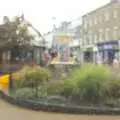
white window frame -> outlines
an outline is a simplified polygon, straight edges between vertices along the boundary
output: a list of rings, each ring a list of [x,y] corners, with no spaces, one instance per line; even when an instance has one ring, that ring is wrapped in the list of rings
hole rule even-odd
[[[97,23],[97,17],[95,17],[94,22],[95,26]]]
[[[110,16],[108,12],[106,12],[105,15],[105,21],[109,21],[109,18]]]
[[[104,29],[100,29],[99,34],[99,41],[102,42],[103,40],[102,34],[103,30]]]
[[[86,45],[86,36],[84,36],[83,43],[83,45]]]
[[[110,29],[108,28],[106,28],[105,35],[105,40],[108,41],[109,39],[109,35]]]
[[[98,42],[97,39],[98,38],[96,34],[94,36],[94,43],[97,43]]]
[[[102,23],[102,18],[103,17],[99,16],[99,23]]]
[[[113,12],[113,17],[115,20],[118,16],[118,10],[116,8]]]
[[[89,40],[88,38],[89,41],[89,44],[92,44],[92,34],[90,32],[89,36]]]
[[[87,20],[84,20],[84,28],[87,29],[88,24]]]
[[[117,40],[117,37],[118,27],[114,27],[113,32],[113,39],[116,40]]]
[[[90,19],[89,22],[89,26],[92,26],[92,19]]]

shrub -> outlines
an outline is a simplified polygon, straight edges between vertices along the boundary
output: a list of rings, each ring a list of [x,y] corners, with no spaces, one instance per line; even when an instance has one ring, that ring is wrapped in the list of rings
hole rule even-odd
[[[86,64],[84,65],[80,68],[78,68],[72,72],[72,74],[68,80],[65,80],[65,83],[64,83],[66,87],[64,89],[64,94],[68,94],[69,95],[73,93],[74,91],[74,94],[76,89],[78,93],[79,91],[80,96],[80,100],[89,102],[93,103],[91,102],[97,103],[105,97],[102,96],[106,95],[107,91],[107,90],[104,84],[106,80],[107,81],[110,77],[111,75],[112,77],[112,75],[109,68],[105,66],[102,65],[98,66],[100,65]]]
[[[14,94],[14,98],[15,97],[18,99],[25,99],[23,100],[34,99],[35,97],[35,93],[32,89],[28,88],[23,88],[21,89],[17,89]]]
[[[120,99],[120,78],[115,79],[115,78],[112,80],[108,80],[105,84],[105,85],[109,92],[109,96],[113,99]]]
[[[15,80],[23,80],[25,76],[26,72],[27,74],[28,72],[33,70],[35,68],[32,68],[28,66],[24,66],[22,69],[13,74],[12,73],[12,78]]]
[[[55,95],[55,94],[59,95],[60,92],[63,88],[63,83],[61,81],[58,81],[49,83],[43,87],[47,88],[46,89],[47,94],[50,95]]]
[[[21,98],[25,96],[26,99],[32,98],[32,96],[37,97],[39,96],[40,97],[48,99],[48,101],[52,101],[54,100],[56,102],[58,98],[59,103],[60,102],[65,101],[60,98],[59,100],[59,96],[63,98],[67,98],[68,102],[73,102],[78,104],[80,103],[84,104],[83,103],[97,104],[104,103],[119,103],[117,102],[113,102],[116,101],[120,98],[120,77],[113,73],[109,67],[101,65],[86,64],[78,68],[77,68],[73,70],[71,75],[65,80],[64,81],[48,82],[48,81],[51,76],[51,74],[49,70],[36,68],[35,69],[27,68],[25,71],[25,68],[22,70],[27,72],[22,72],[25,74],[19,75],[23,77],[20,77],[20,81],[17,82],[19,87],[17,88],[23,87],[22,89],[25,87],[27,87],[27,91],[26,88],[23,93],[18,91],[17,92],[18,95],[20,93]],[[32,93],[30,94],[28,91],[29,90],[34,93]],[[37,90],[40,88],[40,91]],[[26,95],[28,92],[28,96]]]
[[[20,71],[16,72],[13,76],[13,78],[16,82],[16,84],[20,84],[24,86],[24,85],[26,82],[26,80],[29,84],[29,80],[26,79],[31,79],[26,77],[32,77],[34,79],[33,77],[35,77],[36,80],[36,75],[40,77],[40,79],[44,79],[48,80],[51,76],[51,74],[49,70],[38,67],[34,67],[24,66]]]

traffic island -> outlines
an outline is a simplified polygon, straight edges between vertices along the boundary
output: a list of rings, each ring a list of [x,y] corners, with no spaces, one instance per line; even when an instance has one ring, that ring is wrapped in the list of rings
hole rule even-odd
[[[1,91],[0,94],[1,99],[4,100],[9,103],[13,105],[17,105],[16,106],[28,109],[39,111],[51,112],[62,113],[78,114],[85,114],[94,115],[92,114],[101,115],[120,115],[120,108],[104,107],[84,106],[76,106],[72,105],[58,104],[49,103],[41,102],[43,101],[38,102],[31,100],[23,100],[17,99],[13,97],[8,95],[5,93]]]

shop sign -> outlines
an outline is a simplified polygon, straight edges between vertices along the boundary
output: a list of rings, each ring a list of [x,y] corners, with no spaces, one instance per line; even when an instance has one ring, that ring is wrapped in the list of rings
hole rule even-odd
[[[115,49],[119,49],[119,47],[116,43],[116,45],[108,44],[109,45],[104,45],[98,46],[98,49],[101,50],[108,50]]]

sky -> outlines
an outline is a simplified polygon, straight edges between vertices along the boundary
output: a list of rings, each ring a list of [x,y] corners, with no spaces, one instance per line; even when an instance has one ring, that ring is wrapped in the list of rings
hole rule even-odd
[[[53,26],[53,24],[59,25],[61,22],[62,21],[70,21],[78,19],[83,15],[109,2],[111,0],[3,0],[1,1],[0,12],[0,21],[2,21],[2,17],[5,16],[9,16],[10,18],[16,15],[21,15],[19,14],[24,13],[26,19],[32,23],[42,34],[52,30]],[[55,19],[53,21],[53,18],[57,18]]]

